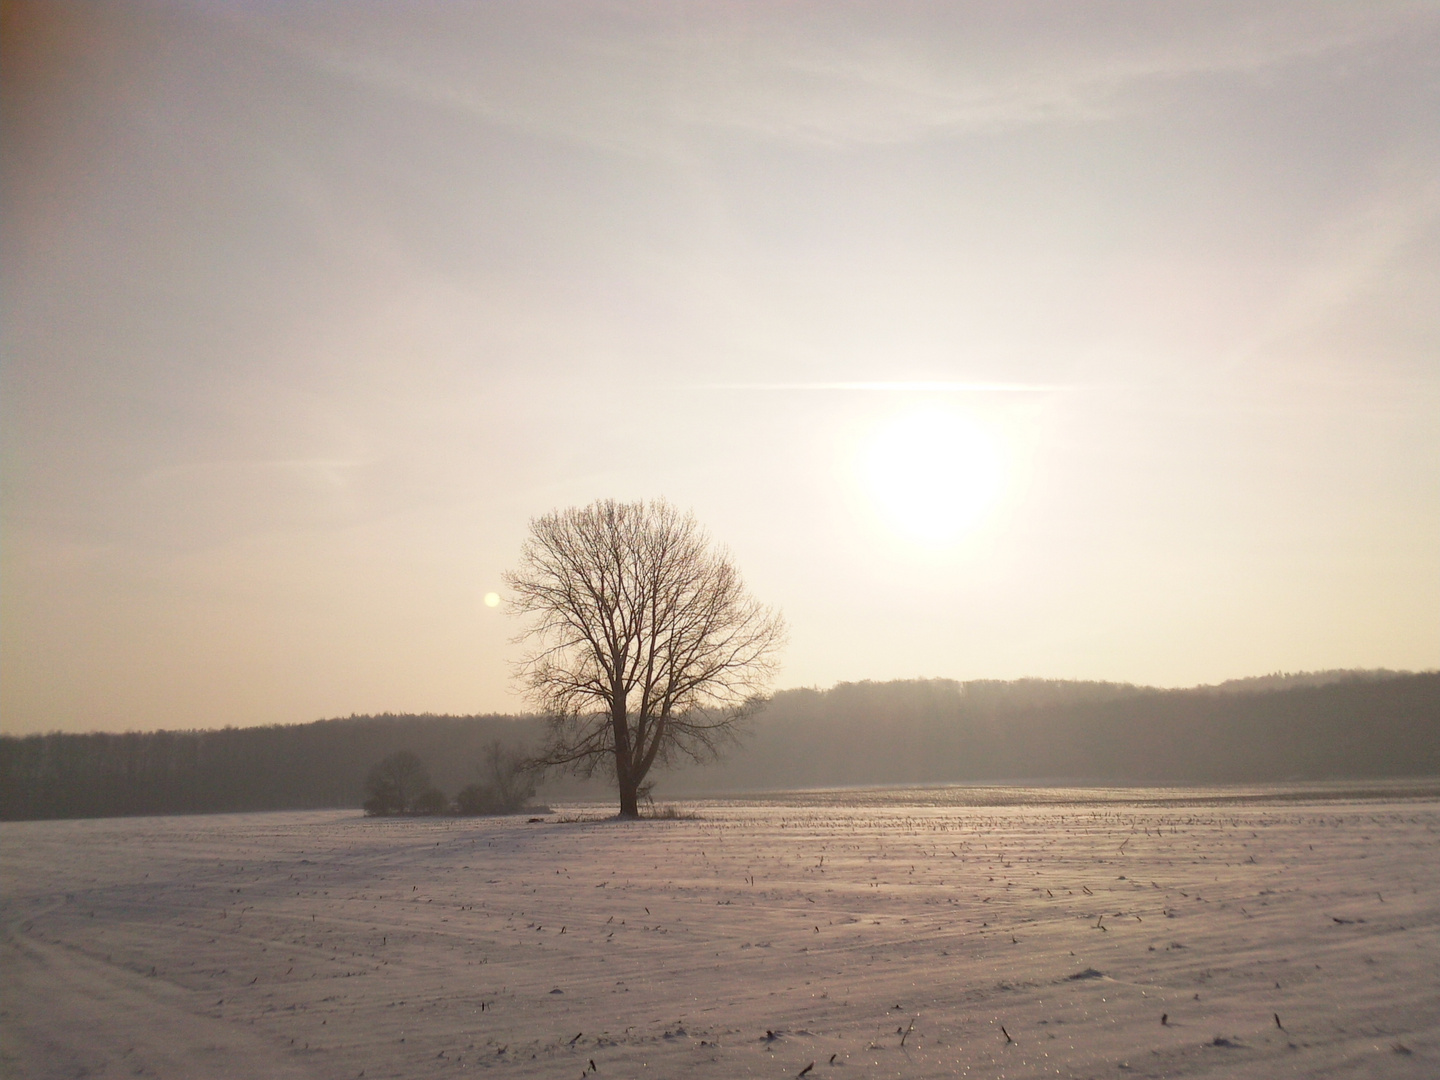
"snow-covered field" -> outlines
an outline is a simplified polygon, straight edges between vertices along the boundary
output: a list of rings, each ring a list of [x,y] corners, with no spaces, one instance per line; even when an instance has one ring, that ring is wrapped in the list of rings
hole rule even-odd
[[[1206,800],[1203,793],[1017,792],[1006,806],[966,805],[994,798],[954,789],[683,804],[697,818],[626,823],[596,819],[609,809],[568,807],[543,819],[367,820],[354,811],[3,824],[1,1035],[5,1076],[528,1077],[794,1077],[829,1078],[950,1076],[1440,1077],[1440,799]]]

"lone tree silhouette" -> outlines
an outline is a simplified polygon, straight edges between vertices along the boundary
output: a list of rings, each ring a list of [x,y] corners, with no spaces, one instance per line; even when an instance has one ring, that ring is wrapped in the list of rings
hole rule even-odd
[[[613,764],[622,817],[638,817],[638,792],[653,765],[684,757],[699,762],[715,757],[767,690],[785,634],[782,617],[750,596],[726,550],[714,548],[692,515],[680,513],[666,501],[623,503],[606,500],[533,518],[518,569],[505,575],[511,610],[529,620],[519,639],[532,647],[517,667],[523,684],[548,718],[547,739],[534,764],[590,775],[607,763]]]

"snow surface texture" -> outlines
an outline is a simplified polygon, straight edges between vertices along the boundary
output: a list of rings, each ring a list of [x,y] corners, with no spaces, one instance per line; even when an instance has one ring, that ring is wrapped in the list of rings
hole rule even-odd
[[[797,1077],[826,1077],[1432,1077],[1440,1075],[1440,800],[1118,802],[1114,792],[1031,805],[973,806],[973,791],[869,793],[860,807],[829,799],[684,804],[696,820],[598,821],[606,808],[568,808],[543,819],[375,820],[340,811],[0,825],[3,866],[3,1072],[5,1076],[316,1077]]]

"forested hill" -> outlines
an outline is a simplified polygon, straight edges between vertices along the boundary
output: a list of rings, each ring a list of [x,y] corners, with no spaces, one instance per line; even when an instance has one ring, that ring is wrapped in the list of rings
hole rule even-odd
[[[954,682],[947,680],[845,683],[826,690],[781,691],[752,723],[750,737],[721,763],[657,775],[660,795],[866,784],[1028,781],[1123,784],[1187,784],[1440,775],[1440,675],[1334,672],[1168,691],[1120,684],[1040,680]],[[534,718],[386,715],[281,726],[203,731],[0,737],[0,819],[359,806],[365,773],[376,761],[398,749],[411,749],[428,765],[435,784],[449,795],[476,778],[476,766],[493,739],[517,746],[534,742],[541,728]]]
[[[929,680],[841,684],[829,690],[792,690],[776,694],[743,747],[715,766],[681,772],[663,784],[666,790],[698,791],[898,783],[986,782],[1012,780],[1146,784],[1181,784],[1440,775],[1440,673],[1334,672],[1328,682],[1313,675],[1268,677],[1261,686],[1279,684],[1279,689],[1249,689],[1247,681],[1182,690],[1163,690],[1122,684],[1032,680],[1008,682]]]

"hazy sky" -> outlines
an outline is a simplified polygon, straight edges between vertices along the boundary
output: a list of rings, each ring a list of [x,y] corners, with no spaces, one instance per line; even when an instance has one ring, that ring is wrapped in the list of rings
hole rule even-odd
[[[695,512],[792,628],[780,686],[917,676],[1102,678],[1179,686],[1283,669],[1440,666],[1440,6],[1426,3],[526,3],[5,3],[3,51],[3,439],[0,724],[6,732],[239,725],[375,711],[512,711],[510,623],[483,600],[514,561],[531,515],[595,499],[664,497]]]

